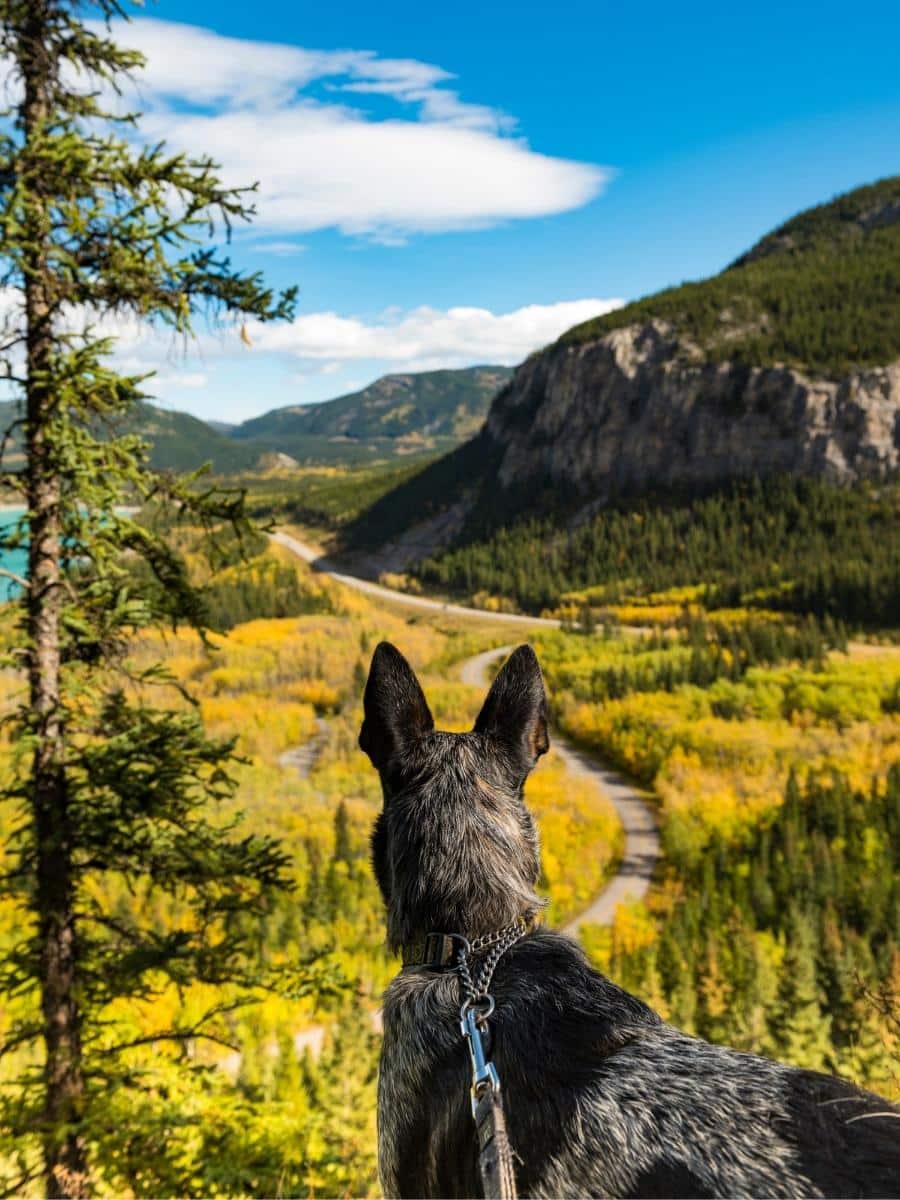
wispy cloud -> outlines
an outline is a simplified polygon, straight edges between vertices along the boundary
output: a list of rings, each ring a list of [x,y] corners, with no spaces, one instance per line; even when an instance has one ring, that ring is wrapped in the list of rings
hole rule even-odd
[[[305,244],[288,241],[260,241],[252,243],[252,249],[257,252],[285,257],[297,255],[303,253],[306,249]]]
[[[335,374],[354,363],[384,364],[384,369],[422,370],[485,363],[516,364],[533,351],[548,344],[573,325],[617,308],[622,300],[593,298],[522,307],[502,314],[480,307],[390,309],[372,320],[325,311],[304,314],[282,324],[249,323],[250,347],[242,339],[236,326],[188,340],[133,318],[106,318],[102,330],[116,338],[116,364],[120,369],[137,374],[154,370],[160,373],[159,383],[149,380],[147,390],[214,387],[216,365],[226,361],[282,358],[292,362],[294,372],[307,377]]]
[[[282,326],[257,325],[252,331],[254,343],[261,351],[281,353],[313,363],[323,359],[333,371],[333,364],[362,360],[388,362],[410,369],[427,369],[483,363],[513,364],[554,339],[571,326],[619,307],[620,299],[583,299],[544,305],[529,305],[500,315],[478,307],[456,307],[444,311],[424,306],[407,312],[391,312],[372,322],[328,312],[303,315]]]
[[[257,229],[284,234],[335,227],[346,234],[396,240],[415,233],[461,230],[566,211],[586,204],[600,192],[610,175],[604,168],[538,153],[520,136],[511,136],[515,121],[496,109],[462,100],[443,68],[414,60],[382,58],[367,50],[320,51],[227,37],[196,27],[143,18],[115,26],[116,38],[145,52],[149,65],[139,78],[139,102],[146,111],[143,127],[149,138],[165,138],[173,147],[216,157],[229,184],[259,180]]]

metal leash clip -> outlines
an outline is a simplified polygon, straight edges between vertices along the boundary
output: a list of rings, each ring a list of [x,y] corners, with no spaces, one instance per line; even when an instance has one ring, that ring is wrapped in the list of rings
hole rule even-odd
[[[478,1006],[467,1003],[461,1007],[460,1029],[467,1042],[472,1065],[471,1103],[474,1117],[478,1102],[486,1086],[491,1086],[495,1092],[500,1090],[499,1076],[493,1063],[486,1058],[481,1030],[478,1023],[485,1021],[493,1010],[494,1004],[492,998],[488,997],[488,1003],[483,1012]]]

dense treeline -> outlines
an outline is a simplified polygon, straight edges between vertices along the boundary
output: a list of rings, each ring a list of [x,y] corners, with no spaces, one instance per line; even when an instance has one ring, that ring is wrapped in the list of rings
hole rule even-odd
[[[709,1039],[768,1053],[815,1068],[846,1071],[887,1088],[891,1081],[891,1045],[896,1055],[900,998],[900,766],[867,790],[855,788],[839,772],[813,776],[801,784],[793,773],[787,782],[783,804],[741,840],[714,835],[699,860],[686,857],[675,844],[667,847],[674,900],[651,946],[613,945],[610,967],[615,977],[644,995],[660,999],[674,1022]]]
[[[740,603],[835,618],[857,625],[896,625],[900,611],[900,487],[896,482],[840,487],[818,480],[783,477],[734,483],[704,496],[655,496],[614,504],[580,525],[565,527],[559,515],[536,517],[501,529],[483,541],[454,548],[421,563],[417,573],[425,584],[468,596],[480,591],[508,597],[529,612],[556,607],[567,593],[587,589],[586,599],[599,605],[684,585],[704,583],[703,603],[710,610]]]
[[[239,624],[259,618],[292,616],[329,610],[323,597],[302,587],[296,567],[270,558],[262,557],[214,580],[203,590],[203,599],[207,609],[209,624],[212,629],[225,631]]]
[[[795,626],[769,619],[751,619],[725,624],[689,614],[674,634],[660,630],[628,647],[628,652],[615,663],[599,663],[590,674],[563,680],[576,700],[600,701],[620,699],[632,693],[671,692],[685,684],[707,689],[718,680],[741,681],[751,667],[791,661],[820,667],[829,649],[847,649],[846,633],[841,625],[828,622],[823,626],[809,618]]]
[[[611,930],[594,930],[586,940],[599,966],[690,1032],[813,1068],[835,1069],[891,1096],[900,1088],[900,951],[900,738],[900,654],[893,648],[847,646],[841,626],[780,617],[732,610],[715,618],[700,616],[637,638],[601,629],[590,635],[545,631],[535,638],[559,729],[654,790],[663,847],[663,869],[648,904],[620,907]]]
[[[218,542],[212,555],[206,551],[200,531],[190,526],[171,530],[170,536],[179,547],[186,573],[197,590],[196,602],[208,629],[224,633],[237,625],[262,618],[277,618],[335,611],[333,593],[323,586],[321,578],[298,568],[298,563],[290,553],[270,544],[269,539],[256,529],[239,539],[224,529],[218,533]],[[141,562],[131,561],[131,568],[137,584],[145,594],[164,593],[166,588]]]

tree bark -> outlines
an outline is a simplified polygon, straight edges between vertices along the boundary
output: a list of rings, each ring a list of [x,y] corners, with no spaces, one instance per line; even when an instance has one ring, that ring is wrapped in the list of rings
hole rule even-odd
[[[60,708],[60,618],[63,596],[61,553],[61,482],[52,438],[47,435],[55,401],[48,371],[53,359],[53,282],[47,251],[51,213],[34,194],[30,210],[24,286],[27,359],[26,382],[26,489],[29,512],[29,587],[27,604],[30,645],[30,704],[36,737],[31,776],[31,794],[36,830],[36,901],[40,955],[40,981],[45,1051],[43,1147],[47,1196],[81,1198],[88,1194],[87,1154],[80,1126],[85,1091],[81,1037],[81,1016],[77,1002],[78,956],[71,834],[65,768],[65,730]],[[49,113],[50,91],[55,66],[48,52],[46,33],[50,4],[32,0],[19,39],[19,60],[24,88],[22,111],[26,148],[39,133]]]

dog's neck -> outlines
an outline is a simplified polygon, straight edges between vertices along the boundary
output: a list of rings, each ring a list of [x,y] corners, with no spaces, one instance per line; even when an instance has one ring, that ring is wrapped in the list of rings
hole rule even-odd
[[[446,895],[426,886],[422,888],[416,904],[409,903],[413,897],[394,897],[388,908],[388,941],[395,951],[408,943],[420,941],[433,932],[461,936],[471,942],[504,928],[520,919],[531,920],[545,905],[522,880],[510,880],[507,889],[484,887],[481,894]]]
[[[540,911],[542,904],[533,887],[538,875],[536,848],[532,849],[511,822],[508,830],[493,825],[486,837],[485,830],[469,821],[440,820],[429,823],[420,814],[418,825],[398,821],[392,840],[390,883],[388,890],[388,939],[394,948],[435,931],[463,935],[470,940],[502,928],[520,918]]]

